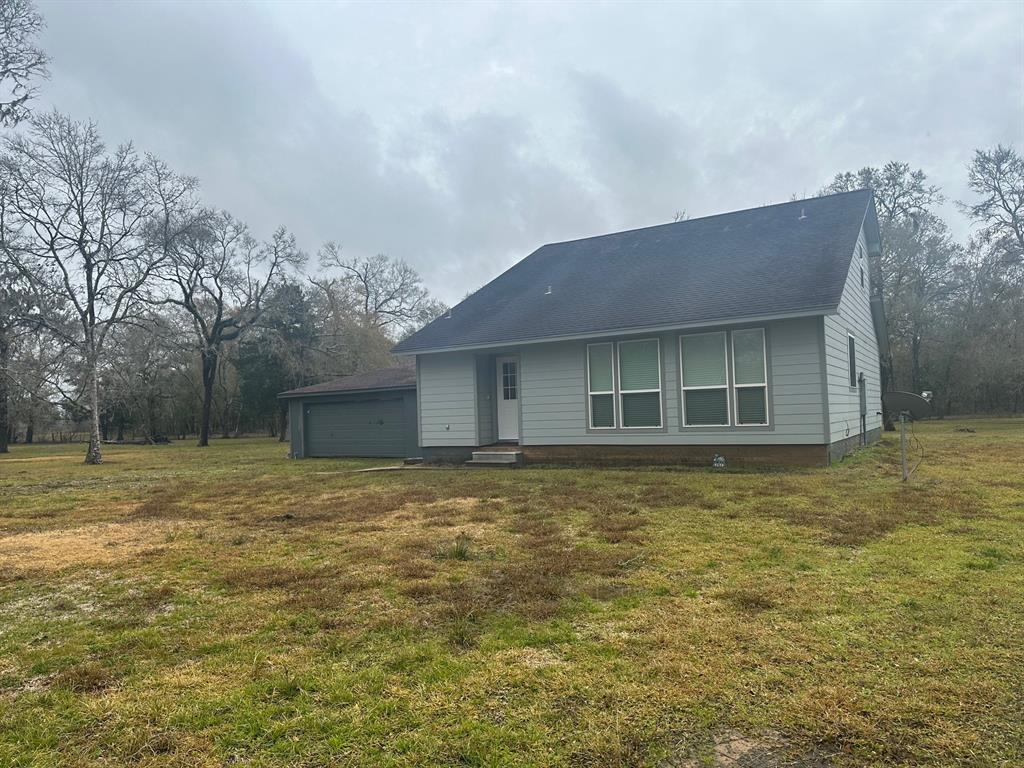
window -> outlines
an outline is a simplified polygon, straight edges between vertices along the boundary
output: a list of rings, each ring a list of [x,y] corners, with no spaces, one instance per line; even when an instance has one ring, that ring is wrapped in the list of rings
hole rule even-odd
[[[733,373],[734,385],[734,406],[737,426],[768,424],[766,364],[765,356],[765,338],[763,329],[736,330],[732,334]]]
[[[857,368],[856,361],[855,338],[852,334],[848,334],[848,353],[849,375],[849,387],[857,387]]]
[[[594,429],[607,429],[615,427],[615,417],[613,371],[613,343],[588,345],[588,379],[590,410],[590,427]]]
[[[513,361],[506,361],[502,363],[502,382],[503,400],[517,400],[517,364]]]
[[[622,342],[618,343],[618,356],[621,426],[625,428],[658,428],[662,426],[661,409],[660,349],[658,339]]]
[[[683,425],[688,426],[729,426],[726,332],[717,332],[680,337],[681,376],[683,395]]]

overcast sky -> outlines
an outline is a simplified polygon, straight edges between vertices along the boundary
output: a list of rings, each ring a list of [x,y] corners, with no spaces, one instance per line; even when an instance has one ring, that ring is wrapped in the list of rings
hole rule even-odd
[[[202,181],[204,199],[249,222],[258,237],[284,223],[311,253],[325,240],[336,240],[348,255],[390,254],[414,265],[438,297],[453,303],[543,243],[670,221],[678,209],[697,216],[811,195],[839,171],[899,158],[921,168],[953,199],[966,197],[965,168],[975,148],[1024,141],[1024,3],[718,4],[312,4],[39,2],[49,26],[42,42],[54,60],[40,104],[97,121],[110,144],[128,139]],[[966,236],[967,226],[950,202],[944,209],[956,234]]]

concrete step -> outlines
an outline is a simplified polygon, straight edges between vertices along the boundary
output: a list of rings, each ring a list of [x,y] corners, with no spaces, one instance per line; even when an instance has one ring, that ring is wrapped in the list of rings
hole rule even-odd
[[[470,461],[465,462],[466,466],[479,467],[514,467],[522,465],[523,461],[523,453],[520,451],[474,451]]]

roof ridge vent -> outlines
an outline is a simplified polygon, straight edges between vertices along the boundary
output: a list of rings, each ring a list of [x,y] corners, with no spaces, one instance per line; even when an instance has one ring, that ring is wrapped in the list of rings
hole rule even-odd
[[[802,206],[800,217],[799,215],[798,220],[804,220],[808,217],[807,216],[805,212],[805,210]]]

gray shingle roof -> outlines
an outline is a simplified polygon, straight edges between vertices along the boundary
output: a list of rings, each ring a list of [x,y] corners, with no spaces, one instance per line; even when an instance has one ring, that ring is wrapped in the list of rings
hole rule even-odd
[[[454,307],[450,316],[440,317],[394,347],[397,354],[420,351],[733,320],[739,318],[833,311],[838,305],[862,223],[873,210],[871,191],[860,190],[543,246]]]
[[[383,389],[408,389],[416,387],[416,370],[408,367],[394,367],[374,370],[280,393],[278,398],[291,398],[309,395],[319,395],[357,391],[363,391]]]

